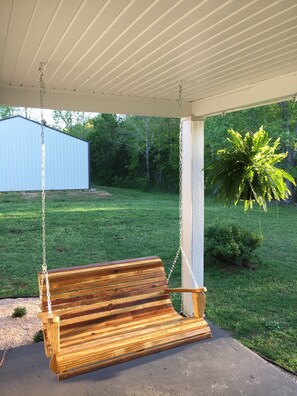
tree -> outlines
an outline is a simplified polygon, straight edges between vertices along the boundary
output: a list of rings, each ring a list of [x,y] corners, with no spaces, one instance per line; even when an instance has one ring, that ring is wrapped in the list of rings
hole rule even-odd
[[[7,106],[0,106],[0,119],[6,118],[18,115],[20,115],[26,118],[31,118],[32,114],[30,113],[32,113],[31,109],[19,107]]]
[[[115,115],[101,114],[88,121],[89,128],[87,138],[91,143],[91,157],[92,177],[94,182],[109,185],[147,190],[153,188],[174,191],[178,191],[179,155],[179,120],[167,118],[132,116],[126,116],[120,117]]]
[[[36,109],[24,107],[3,106],[0,106],[0,119],[7,118],[15,116],[21,116],[38,122],[40,121],[40,117],[38,113],[39,111]]]
[[[131,166],[130,169],[138,169],[138,172],[144,164],[145,171],[145,176],[148,182],[150,182],[151,175],[150,174],[150,158],[151,150],[154,144],[155,134],[155,130],[156,122],[154,117],[129,116],[125,118],[121,127],[121,133],[124,138],[125,142],[129,148],[131,163],[130,161]],[[138,174],[144,174],[141,170]],[[142,165],[142,160],[145,162]]]
[[[282,145],[282,149],[286,151],[288,154],[285,161],[285,166],[288,171],[297,179],[297,107],[295,101],[289,102],[282,102],[277,104],[280,115],[279,119],[281,123],[282,129],[281,137]],[[296,194],[295,184],[288,180],[287,182],[287,186],[291,193],[292,201],[294,198],[294,194]]]
[[[103,185],[112,185],[114,176],[119,173],[123,165],[120,159],[120,152],[121,146],[119,138],[119,120],[116,115],[108,114],[101,114],[90,120],[90,128],[87,137],[91,144],[91,172],[92,180]]]
[[[156,187],[168,191],[178,191],[179,185],[179,119],[173,118],[158,118],[157,127],[155,137],[156,141],[152,153]]]
[[[53,116],[54,124],[57,129],[61,129],[67,133],[77,137],[84,138],[86,137],[86,125],[89,117],[86,113],[82,112],[78,112],[62,110],[53,110]]]
[[[4,106],[0,106],[0,117],[1,119],[10,117],[16,115],[17,108],[15,107]]]
[[[129,157],[128,165],[129,177],[136,178],[143,183],[144,186],[172,191],[178,191],[179,151],[179,120],[170,118],[152,117],[128,116],[123,119],[121,125],[122,144],[126,146]]]

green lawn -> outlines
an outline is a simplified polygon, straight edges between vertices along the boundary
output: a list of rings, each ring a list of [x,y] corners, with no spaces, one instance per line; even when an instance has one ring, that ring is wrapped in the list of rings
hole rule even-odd
[[[297,370],[297,335],[296,331],[297,271],[296,261],[297,251],[297,208],[291,208],[270,206],[267,213],[261,213],[257,207],[250,212],[244,213],[242,208],[225,208],[211,200],[207,200],[205,210],[205,219],[206,225],[217,218],[232,220],[253,230],[263,232],[265,238],[253,271],[229,266],[225,267],[208,260],[205,265],[205,284],[208,289],[207,308],[206,312],[207,318],[219,326],[230,331],[233,336],[252,349],[292,370]],[[47,193],[47,255],[49,268],[63,267],[88,263],[152,255],[159,255],[168,269],[178,248],[178,197],[172,194],[146,193],[130,190],[105,188],[111,195],[102,197],[99,193],[83,192],[67,192]],[[38,295],[37,273],[41,266],[41,244],[40,193],[24,194],[2,193],[0,197],[0,297]],[[179,285],[180,280],[179,268],[176,268],[171,285]],[[175,301],[177,308],[180,302]]]

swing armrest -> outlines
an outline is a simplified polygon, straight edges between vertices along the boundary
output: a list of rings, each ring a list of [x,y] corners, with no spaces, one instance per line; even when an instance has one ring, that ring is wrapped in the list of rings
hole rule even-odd
[[[36,316],[42,320],[44,339],[45,350],[47,356],[51,356],[53,354],[60,352],[60,316],[53,314],[52,319],[47,312],[41,312]]]
[[[176,293],[191,292],[192,294],[192,298],[194,317],[201,319],[203,319],[204,315],[204,312],[206,300],[205,292],[208,290],[204,287],[199,288],[195,289],[189,288],[170,288],[166,289],[169,293],[173,293],[178,292]]]
[[[37,317],[43,321],[50,321],[50,320],[55,318],[59,318],[58,314],[52,313],[52,318],[50,318],[50,316],[48,312],[39,312],[37,315]]]
[[[206,292],[207,291],[206,287],[203,287],[195,289],[193,288],[167,288],[166,290],[170,293],[174,292],[175,293],[181,293],[185,292],[198,293]]]

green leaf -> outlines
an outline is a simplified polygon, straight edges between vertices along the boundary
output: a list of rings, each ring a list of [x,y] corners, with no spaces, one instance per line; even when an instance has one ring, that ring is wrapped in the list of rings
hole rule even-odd
[[[256,133],[247,132],[242,138],[242,135],[232,129],[228,130],[228,147],[217,151],[217,160],[210,164],[206,169],[208,172],[208,180],[212,187],[213,193],[223,199],[228,206],[233,202],[236,206],[241,199],[244,204],[244,210],[252,209],[253,201],[256,201],[266,212],[267,208],[267,201],[276,200],[284,200],[290,195],[290,191],[285,182],[287,180],[295,185],[295,180],[289,173],[279,168],[275,165],[280,163],[287,155],[287,153],[276,153],[280,144],[280,138],[276,139],[271,145],[271,140],[262,126]]]

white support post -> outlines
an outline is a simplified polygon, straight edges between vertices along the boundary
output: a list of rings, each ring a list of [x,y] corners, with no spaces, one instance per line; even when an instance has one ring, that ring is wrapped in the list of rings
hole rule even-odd
[[[192,117],[182,118],[182,132],[183,136],[182,143],[182,238],[182,247],[199,288],[204,286],[204,170],[204,120],[200,117]],[[190,271],[186,264],[186,260],[183,256],[182,261],[182,287],[188,288],[195,287]],[[192,315],[193,311],[192,304],[192,296],[188,293],[184,293],[183,298],[183,312],[187,315]]]

